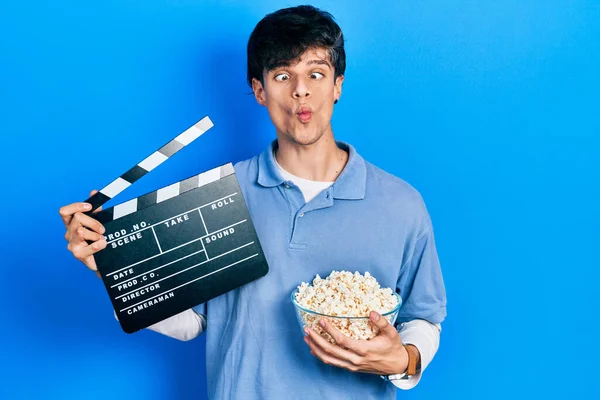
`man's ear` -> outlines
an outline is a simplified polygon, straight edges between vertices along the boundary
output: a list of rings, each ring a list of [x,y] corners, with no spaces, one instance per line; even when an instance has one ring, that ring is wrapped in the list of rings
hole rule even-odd
[[[266,98],[264,89],[262,84],[258,79],[254,78],[252,80],[252,90],[253,90],[256,101],[261,105],[266,106]]]
[[[339,75],[336,79],[334,85],[334,101],[338,102],[336,101],[341,97],[342,91],[342,86],[344,79],[344,75]]]

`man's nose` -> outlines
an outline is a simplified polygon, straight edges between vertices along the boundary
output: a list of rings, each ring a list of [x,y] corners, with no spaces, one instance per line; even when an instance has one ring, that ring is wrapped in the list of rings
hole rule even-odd
[[[308,82],[306,82],[306,80],[302,78],[298,78],[296,81],[296,85],[295,85],[293,93],[293,97],[296,98],[310,97],[311,93],[311,91]]]

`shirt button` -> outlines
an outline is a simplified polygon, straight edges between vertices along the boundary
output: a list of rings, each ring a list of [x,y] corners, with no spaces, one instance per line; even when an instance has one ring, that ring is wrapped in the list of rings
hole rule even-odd
[[[290,189],[290,185],[286,183],[284,186],[286,189]]]
[[[303,217],[304,215],[304,213],[300,213],[299,216],[299,217]]]

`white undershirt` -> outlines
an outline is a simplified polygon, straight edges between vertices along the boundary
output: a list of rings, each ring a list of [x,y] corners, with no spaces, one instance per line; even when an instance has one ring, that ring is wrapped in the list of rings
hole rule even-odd
[[[282,177],[287,181],[291,182],[295,185],[299,187],[304,197],[306,203],[310,202],[311,200],[324,190],[330,187],[335,182],[328,182],[314,181],[301,178],[294,175],[288,172],[281,167],[278,163],[274,156],[275,163]]]
[[[422,374],[432,360],[439,347],[441,324],[433,324],[421,319],[415,319],[398,325],[398,330],[404,344],[413,344],[419,350],[421,357],[421,372],[405,380],[396,379],[391,381],[396,387],[406,390],[415,387],[421,378]],[[206,328],[207,322],[205,316],[197,314],[192,308],[183,312],[148,327],[148,329],[182,341],[188,341],[200,335]],[[300,189],[307,203],[325,189],[331,186],[335,182],[323,182],[307,180],[293,175],[286,171],[275,161],[280,173],[285,180],[291,182]]]

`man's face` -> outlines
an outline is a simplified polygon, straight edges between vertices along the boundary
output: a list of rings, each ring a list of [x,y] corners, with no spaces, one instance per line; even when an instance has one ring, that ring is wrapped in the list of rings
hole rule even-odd
[[[258,103],[267,107],[271,119],[276,128],[279,140],[287,140],[302,145],[307,145],[315,143],[326,133],[331,133],[330,123],[333,110],[334,100],[340,99],[343,76],[339,76],[334,83],[334,68],[330,61],[328,52],[320,47],[305,51],[296,63],[264,72],[263,76],[264,86],[258,79],[253,79],[253,90]]]

